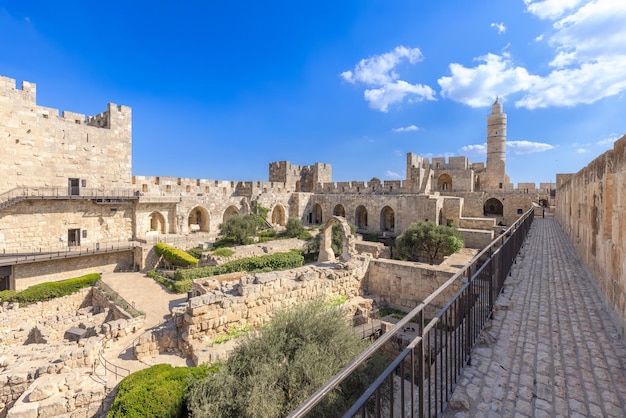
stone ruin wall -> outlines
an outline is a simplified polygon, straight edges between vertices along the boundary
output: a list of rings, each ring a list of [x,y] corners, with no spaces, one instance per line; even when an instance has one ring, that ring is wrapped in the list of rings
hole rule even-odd
[[[363,284],[364,291],[368,294],[380,296],[390,307],[405,311],[410,311],[436,290],[454,275],[456,271],[442,269],[437,266],[394,260],[377,259],[370,262],[368,271]],[[461,281],[457,280],[437,297],[425,311],[425,315],[431,318],[455,295],[462,285]]]
[[[131,176],[131,108],[108,103],[106,111],[99,115],[87,117],[82,114],[64,111],[59,117],[59,110],[36,105],[36,84],[23,81],[20,89],[16,89],[16,80],[0,76],[0,124],[0,147],[3,151],[3,158],[0,162],[0,171],[3,177],[0,194],[16,187],[53,187],[68,188],[68,178],[78,178],[86,181],[85,187],[103,189],[129,188]]]
[[[585,265],[591,273],[596,287],[605,301],[622,336],[626,329],[626,135],[615,142],[613,148],[600,156],[574,175],[558,175],[557,180],[560,186],[556,193],[557,209],[557,218],[575,246]]]
[[[0,416],[8,412],[7,417],[24,417],[37,416],[41,417],[68,416],[93,416],[100,408],[106,395],[111,390],[92,377],[93,371],[98,361],[98,354],[108,341],[134,332],[144,317],[133,318],[108,301],[102,292],[95,288],[88,288],[71,295],[22,307],[4,302],[0,308],[0,395]],[[71,327],[82,327],[92,335],[77,342],[69,342],[64,339],[65,332]]]
[[[177,329],[175,337],[172,330],[163,330],[154,334],[147,334],[139,338],[134,350],[138,359],[172,348],[172,344],[177,344],[179,350],[197,360],[199,355],[197,351],[211,345],[212,340],[233,330],[247,326],[258,327],[268,323],[276,311],[320,297],[330,298],[342,296],[353,297],[362,295],[361,283],[370,262],[370,256],[356,255],[347,264],[338,264],[338,268],[309,265],[285,271],[251,274],[243,277],[238,281],[217,283],[209,279],[198,279],[195,286],[201,286],[200,291],[205,293],[190,299],[186,307],[173,312]],[[203,290],[206,286],[215,288],[209,290]]]

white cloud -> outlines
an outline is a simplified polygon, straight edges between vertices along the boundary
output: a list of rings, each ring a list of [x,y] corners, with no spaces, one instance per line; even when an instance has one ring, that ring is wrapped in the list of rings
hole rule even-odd
[[[528,12],[542,19],[549,19],[552,23],[551,30],[536,37],[535,41],[544,42],[555,51],[552,59],[543,66],[550,70],[544,75],[531,74],[523,67],[516,65],[510,54],[504,52],[500,55],[490,54],[477,58],[480,63],[471,69],[455,62],[449,65],[451,75],[442,77],[438,80],[443,96],[473,107],[487,106],[496,95],[503,97],[514,94],[522,94],[515,102],[515,106],[531,109],[555,106],[570,106],[593,103],[603,98],[616,95],[626,90],[626,38],[626,2],[610,0],[545,0],[541,1],[525,0]]]
[[[531,76],[523,67],[515,67],[509,58],[490,53],[475,60],[484,62],[473,68],[468,68],[456,63],[448,65],[453,76],[447,77],[441,77],[438,82],[442,89],[441,95],[473,107],[480,107],[490,105],[496,96],[503,98],[510,94],[525,90],[531,87],[536,76]]]
[[[464,146],[459,150],[463,153],[480,154],[485,154],[486,152],[486,144],[475,144],[471,145]]]
[[[614,142],[618,140],[621,136],[616,134],[611,134],[611,135],[603,139],[596,142],[596,145],[603,146],[601,147],[613,148],[613,146]]]
[[[577,6],[582,0],[546,0],[540,1],[528,0],[524,0],[527,6],[527,11],[537,16],[542,19],[555,19],[562,15],[564,12]]]
[[[490,26],[495,29],[499,33],[497,34],[502,34],[506,32],[506,26],[502,22],[500,23],[491,23],[491,25]]]
[[[415,125],[409,125],[409,126],[397,128],[395,128],[391,129],[395,132],[400,133],[415,131],[417,131],[420,129]]]
[[[402,177],[399,173],[389,170],[388,169],[385,173],[385,176],[389,178],[396,179],[401,179]]]
[[[582,148],[578,148],[577,150],[576,148],[576,153],[581,154],[583,154],[589,152],[589,150]]]
[[[508,141],[506,142],[508,149],[509,147],[514,154],[528,154],[533,153],[544,152],[550,150],[555,149],[555,147],[549,144],[538,142],[534,142],[523,140],[520,141]]]
[[[406,97],[409,102],[415,102],[425,100],[435,100],[435,92],[430,86],[419,84],[412,84],[401,79],[395,68],[406,58],[412,65],[424,59],[419,48],[407,48],[403,46],[398,46],[394,50],[359,61],[353,70],[349,70],[339,74],[344,80],[353,84],[359,82],[368,86],[364,93],[364,97],[371,108],[384,112],[388,111],[389,105],[402,102]]]

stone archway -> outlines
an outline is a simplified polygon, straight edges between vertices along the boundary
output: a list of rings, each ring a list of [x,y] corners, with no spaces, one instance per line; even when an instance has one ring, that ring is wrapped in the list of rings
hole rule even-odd
[[[272,225],[277,226],[285,226],[286,224],[285,210],[283,206],[279,204],[277,204],[272,211],[271,220]]]
[[[316,203],[312,207],[311,211],[310,222],[308,223],[315,224],[322,224],[322,220],[323,220],[322,216],[323,214],[322,209],[320,205]]]
[[[210,219],[208,211],[204,207],[200,206],[196,206],[189,212],[188,219],[188,232],[210,232]]]
[[[333,212],[333,216],[338,216],[346,218],[345,217],[345,209],[343,205],[339,204],[338,204],[334,207]]]
[[[438,186],[438,190],[443,191],[447,191],[452,190],[452,179],[450,175],[446,173],[442,173],[438,178],[437,184]]]
[[[484,215],[496,215],[503,216],[503,203],[499,200],[495,198],[489,198],[484,204]]]
[[[166,223],[165,218],[160,212],[156,211],[151,213],[148,217],[148,221],[149,223],[148,227],[148,231],[152,232],[156,232],[160,234],[166,234]]]
[[[358,229],[359,228],[367,228],[368,226],[368,214],[367,209],[362,205],[360,205],[356,208],[355,213],[355,223]]]
[[[239,216],[239,211],[236,206],[232,205],[231,205],[224,211],[222,219],[222,222],[225,222],[230,218],[234,216]]]
[[[394,232],[395,228],[395,214],[393,209],[389,206],[385,206],[381,211],[380,220],[380,228],[382,232]]]
[[[334,252],[332,249],[332,232],[333,226],[336,222],[341,226],[342,236],[342,253],[339,258],[344,262],[351,260],[352,255],[356,253],[355,245],[356,239],[352,234],[348,223],[344,217],[334,216],[324,225],[323,229],[320,233],[320,249],[318,257],[318,262],[332,262],[336,260]]]

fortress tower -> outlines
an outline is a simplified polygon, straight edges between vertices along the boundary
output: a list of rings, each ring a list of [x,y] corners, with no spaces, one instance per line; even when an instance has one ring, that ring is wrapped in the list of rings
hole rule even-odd
[[[502,112],[502,104],[496,99],[492,106],[492,111],[487,120],[487,151],[486,168],[487,178],[484,179],[483,185],[490,189],[502,189],[509,183],[509,179],[505,172],[506,154],[506,141],[507,115]]]

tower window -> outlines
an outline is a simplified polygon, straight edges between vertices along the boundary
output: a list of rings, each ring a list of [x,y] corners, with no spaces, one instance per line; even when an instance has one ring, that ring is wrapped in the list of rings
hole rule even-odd
[[[503,183],[499,183],[499,188],[502,189],[503,187]]]

